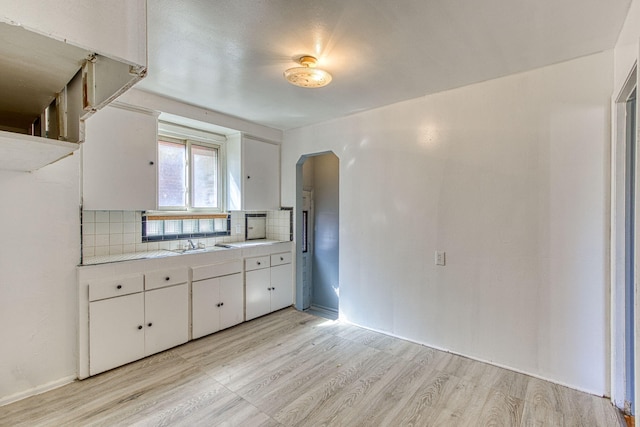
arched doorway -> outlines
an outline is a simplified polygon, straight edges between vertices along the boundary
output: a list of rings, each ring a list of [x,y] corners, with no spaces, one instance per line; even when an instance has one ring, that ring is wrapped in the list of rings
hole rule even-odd
[[[308,310],[316,314],[330,318],[337,318],[339,303],[339,159],[333,152],[303,155],[297,163],[296,184],[296,239],[298,243],[296,250],[296,308],[300,310]]]

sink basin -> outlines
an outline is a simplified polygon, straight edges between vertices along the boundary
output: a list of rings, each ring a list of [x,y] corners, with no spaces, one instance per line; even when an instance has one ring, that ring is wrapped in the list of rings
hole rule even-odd
[[[177,253],[177,254],[196,253],[206,252],[209,250],[206,248],[200,248],[196,249],[174,249],[168,250],[166,251]]]

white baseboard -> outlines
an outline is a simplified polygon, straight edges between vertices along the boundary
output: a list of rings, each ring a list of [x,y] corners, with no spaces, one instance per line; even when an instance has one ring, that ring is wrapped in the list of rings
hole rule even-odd
[[[73,382],[77,377],[73,375],[56,380],[21,392],[11,395],[0,398],[0,407],[26,398],[49,391]]]

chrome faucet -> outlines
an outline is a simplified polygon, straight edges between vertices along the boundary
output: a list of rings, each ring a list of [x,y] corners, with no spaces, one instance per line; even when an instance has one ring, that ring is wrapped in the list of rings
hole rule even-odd
[[[196,249],[196,246],[191,239],[188,239],[189,248],[187,248],[192,250]]]

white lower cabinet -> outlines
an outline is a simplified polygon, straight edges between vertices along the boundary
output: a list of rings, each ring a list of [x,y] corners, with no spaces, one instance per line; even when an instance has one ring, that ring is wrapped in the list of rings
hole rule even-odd
[[[144,331],[143,327],[144,321],[144,294],[140,292],[135,294],[91,302],[89,307],[90,317],[90,376],[144,357]]]
[[[273,267],[270,268],[271,288],[271,311],[278,310],[292,305],[293,299],[292,276],[292,268],[291,264],[286,264]]]
[[[192,282],[192,338],[198,338],[241,323],[244,319],[244,296],[241,272],[229,275]]]
[[[293,288],[291,258],[291,252],[262,257],[249,258],[245,260],[246,312],[246,321],[292,305],[293,301]]]
[[[110,279],[89,284],[89,294],[101,299],[97,299],[89,302],[89,374],[93,375],[187,342],[189,338],[189,297],[188,284],[184,283],[148,291],[142,291],[142,275],[132,278]],[[126,286],[132,280],[136,286]],[[121,295],[122,292],[129,292],[129,295]]]
[[[188,284],[183,284],[145,292],[145,355],[150,355],[187,342],[189,338],[189,326],[188,315],[189,299]]]
[[[253,319],[271,312],[270,272],[270,268],[265,268],[257,270],[247,271],[245,276],[246,298],[246,320]]]

